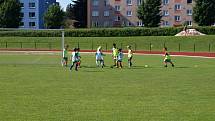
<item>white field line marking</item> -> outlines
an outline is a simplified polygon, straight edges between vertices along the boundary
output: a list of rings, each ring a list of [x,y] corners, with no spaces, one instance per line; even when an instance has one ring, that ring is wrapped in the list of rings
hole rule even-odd
[[[44,55],[42,54],[46,55],[45,54],[53,55],[57,54],[61,54],[60,50],[59,52],[55,51],[0,51],[0,53],[19,53],[32,54],[36,54],[41,55],[39,54]],[[172,55],[170,56],[177,57],[183,57],[198,58],[202,58],[211,59],[215,59],[215,57],[198,56],[181,55]],[[150,54],[138,53],[134,53],[134,55],[150,55],[154,56],[152,55],[159,56],[163,56],[163,54]],[[80,53],[87,54],[93,54],[96,52],[82,52]],[[104,52],[104,54],[111,54],[111,52]],[[126,55],[127,55],[127,53],[123,53]]]

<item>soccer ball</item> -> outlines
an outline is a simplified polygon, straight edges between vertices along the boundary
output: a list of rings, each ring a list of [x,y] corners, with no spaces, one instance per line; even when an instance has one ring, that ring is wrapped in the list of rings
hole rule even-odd
[[[143,66],[147,68],[149,66],[147,65]]]

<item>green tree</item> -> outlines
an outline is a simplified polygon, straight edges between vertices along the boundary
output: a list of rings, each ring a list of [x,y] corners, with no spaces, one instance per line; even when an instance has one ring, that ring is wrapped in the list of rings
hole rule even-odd
[[[193,18],[196,23],[200,26],[208,26],[212,25],[215,21],[215,1],[213,0],[195,0],[196,3],[194,8],[193,9],[194,13],[193,14]]]
[[[57,29],[61,28],[64,24],[64,18],[65,14],[64,12],[59,5],[55,4],[56,5],[50,5],[47,11],[44,15],[44,20],[46,28],[51,29]]]
[[[19,1],[20,0],[0,0],[0,27],[3,28],[18,28],[21,21],[21,5]]]
[[[83,28],[87,27],[87,0],[75,0],[77,1],[73,1],[73,4],[69,4],[67,7],[66,12],[67,18],[72,19],[76,21],[74,24],[75,27],[78,28]]]
[[[160,9],[161,7],[161,0],[143,0],[141,5],[139,6],[137,11],[138,17],[139,19],[143,21],[144,25],[144,26],[149,27],[158,27],[161,21],[161,17],[162,18]]]

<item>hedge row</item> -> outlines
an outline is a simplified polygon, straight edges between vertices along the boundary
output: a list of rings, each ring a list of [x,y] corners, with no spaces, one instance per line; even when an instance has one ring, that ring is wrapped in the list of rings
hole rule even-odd
[[[167,28],[112,28],[88,29],[69,29],[65,30],[65,36],[68,37],[116,37],[135,36],[173,36],[183,30],[184,29],[180,27],[178,28],[171,27]],[[5,30],[0,30],[0,37],[14,36],[27,37],[59,37],[62,35],[61,32],[63,30],[19,30],[15,29],[13,30],[9,30],[3,29]],[[193,27],[197,30],[205,34],[210,35],[215,35],[215,27]]]

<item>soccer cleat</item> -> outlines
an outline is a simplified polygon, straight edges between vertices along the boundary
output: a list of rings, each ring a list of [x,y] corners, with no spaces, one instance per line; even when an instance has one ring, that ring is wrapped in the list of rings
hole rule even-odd
[[[174,67],[174,64],[172,64],[172,67]]]
[[[163,66],[166,67],[167,67],[167,65]]]

